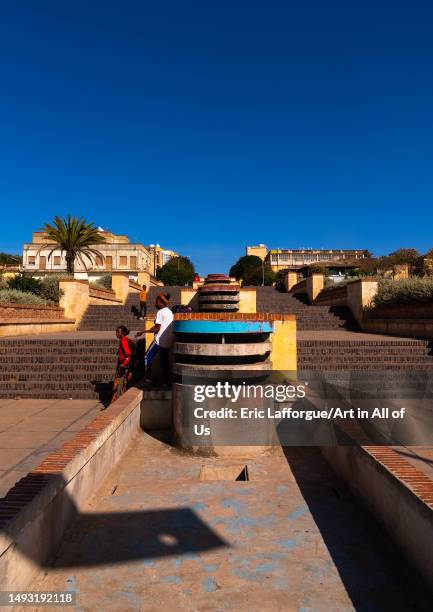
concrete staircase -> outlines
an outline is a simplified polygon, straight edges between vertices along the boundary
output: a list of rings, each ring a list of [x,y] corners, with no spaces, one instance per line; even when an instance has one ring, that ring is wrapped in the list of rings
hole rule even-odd
[[[90,305],[84,315],[79,327],[78,333],[0,339],[0,398],[31,398],[50,399],[61,398],[84,399],[98,399],[105,402],[111,397],[111,384],[114,377],[117,360],[116,354],[118,342],[115,337],[115,328],[119,325],[124,325],[131,330],[143,329],[143,322],[139,320],[133,311],[138,313],[139,305],[139,295],[130,293],[124,305]],[[176,294],[173,288],[164,288],[165,291]],[[140,341],[137,347],[138,352],[144,348]],[[180,297],[180,287],[177,292]]]
[[[87,309],[81,321],[78,329],[81,331],[114,331],[118,325],[125,325],[128,329],[133,330],[142,329],[143,324],[133,312],[139,312],[139,294],[130,293],[124,305],[90,305]]]
[[[116,338],[84,338],[75,336],[70,339],[60,338],[50,335],[48,339],[42,337],[33,339],[21,338],[1,339],[0,344],[0,398],[55,398],[94,399],[106,400],[111,394],[111,382],[114,376],[117,359],[116,352],[118,344]]]
[[[271,312],[295,314],[297,319],[297,330],[322,330],[341,329],[356,330],[357,326],[349,309],[343,306],[337,306],[333,307],[322,305],[310,305],[305,302],[302,294],[298,295],[278,292],[274,287],[257,287],[256,300],[256,304],[257,312]]]
[[[404,371],[433,369],[433,357],[431,353],[431,342],[423,340],[384,337],[359,333],[358,337],[354,338],[355,334],[350,334],[350,338],[344,339],[344,332],[333,338],[331,331],[329,339],[303,339],[301,334],[297,342],[298,370],[319,370],[323,371],[352,370],[359,370],[377,372],[384,370],[397,370]]]

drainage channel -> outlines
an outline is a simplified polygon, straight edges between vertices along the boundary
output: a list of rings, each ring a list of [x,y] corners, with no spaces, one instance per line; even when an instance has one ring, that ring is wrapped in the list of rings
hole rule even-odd
[[[250,480],[249,476],[248,465],[241,465],[211,466],[207,465],[201,467],[199,478],[202,481],[248,481]]]

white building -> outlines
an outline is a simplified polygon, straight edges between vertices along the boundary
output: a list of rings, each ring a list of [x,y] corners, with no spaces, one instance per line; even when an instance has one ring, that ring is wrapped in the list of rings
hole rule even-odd
[[[96,280],[105,274],[113,272],[123,272],[128,274],[132,280],[137,280],[139,271],[146,271],[152,273],[152,255],[142,243],[131,243],[126,235],[116,235],[111,232],[101,229],[100,232],[107,242],[93,246],[103,257],[93,257],[91,262],[84,256],[84,265],[79,261],[75,260],[75,277],[85,279]],[[49,258],[49,254],[52,249],[43,231],[38,231],[32,233],[32,242],[24,244],[23,251],[23,260],[22,267],[25,272],[30,272],[35,276],[45,276],[51,273],[60,273],[66,271],[66,264],[65,253],[61,253],[60,249],[55,250]]]

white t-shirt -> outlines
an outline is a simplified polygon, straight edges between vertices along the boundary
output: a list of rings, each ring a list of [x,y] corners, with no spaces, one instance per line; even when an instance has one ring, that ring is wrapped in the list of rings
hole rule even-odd
[[[164,348],[169,348],[172,343],[172,339],[173,334],[172,329],[173,313],[168,307],[164,307],[158,311],[156,316],[155,323],[160,325],[160,329],[155,335],[155,343]]]

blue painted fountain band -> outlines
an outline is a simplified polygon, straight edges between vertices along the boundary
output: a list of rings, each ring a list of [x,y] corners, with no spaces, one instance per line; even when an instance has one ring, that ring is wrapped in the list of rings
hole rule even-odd
[[[181,320],[179,321],[174,321],[174,331],[178,333],[184,333],[207,334],[211,333],[220,334],[258,333],[271,333],[273,330],[273,323],[268,321],[238,321],[194,320]]]

